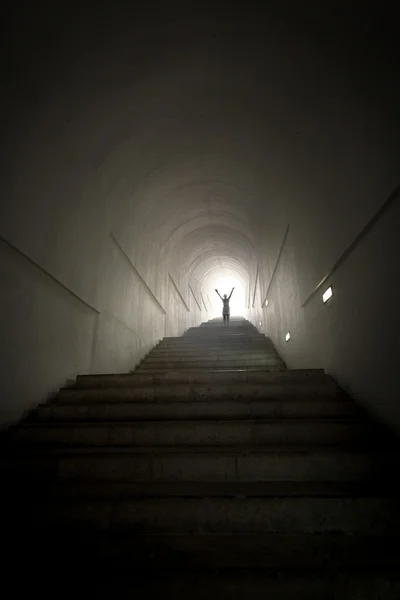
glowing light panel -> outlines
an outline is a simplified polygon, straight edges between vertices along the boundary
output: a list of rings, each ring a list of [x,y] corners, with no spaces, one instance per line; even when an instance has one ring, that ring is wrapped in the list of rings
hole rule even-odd
[[[323,302],[325,303],[332,297],[333,293],[332,287],[330,286],[324,293],[322,296]]]

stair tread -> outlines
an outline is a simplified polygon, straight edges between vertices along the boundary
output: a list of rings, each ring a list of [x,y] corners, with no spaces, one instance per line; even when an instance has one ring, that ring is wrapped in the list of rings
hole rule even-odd
[[[192,371],[204,371],[210,373],[221,371],[228,372],[255,371],[255,372],[275,370],[285,370],[285,368],[278,365],[247,365],[241,362],[239,366],[231,363],[225,365],[223,364],[217,365],[214,361],[210,361],[216,367],[207,365],[205,367],[198,363],[198,366],[194,366],[190,363],[173,363],[173,361],[160,361],[156,363],[142,363],[136,369],[135,373],[144,371],[145,370],[149,372],[177,370]]]
[[[97,374],[77,375],[77,381],[88,379],[99,378],[109,378],[113,377],[122,378],[130,378],[136,374],[128,371],[128,373],[123,373]],[[292,376],[308,374],[314,374],[325,375],[324,369],[287,369],[286,372],[287,376]],[[328,375],[325,376],[329,377]]]
[[[79,375],[73,385],[62,388],[52,403],[44,404],[2,437],[0,471],[10,509],[3,518],[7,528],[20,527],[24,537],[24,549],[35,530],[48,541],[49,559],[82,555],[83,561],[100,564],[142,569],[239,568],[317,570],[380,567],[395,571],[400,563],[400,522],[397,518],[400,486],[395,475],[400,465],[400,448],[397,441],[360,411],[323,369],[286,369],[271,341],[245,320],[232,320],[228,329],[219,319],[188,330],[181,338],[164,338],[142,361],[134,372]]]
[[[135,389],[119,388],[107,388],[96,390],[72,390],[71,392],[63,393],[56,397],[48,406],[75,405],[79,404],[94,405],[123,403],[151,403],[155,404],[164,402],[180,404],[185,404],[189,402],[207,404],[217,401],[230,401],[230,393],[213,391],[214,393],[208,396],[204,394],[204,390],[193,389],[185,389],[184,385],[180,390],[176,391],[163,389],[161,393],[154,392],[153,388],[144,387]],[[322,398],[316,394],[308,396],[304,394],[280,396],[274,395],[265,395],[256,391],[246,395],[237,390],[237,394],[232,401],[250,404],[253,398],[257,398],[262,402],[300,402],[304,400],[308,402],[319,402],[323,400],[334,402],[339,396],[330,394]]]
[[[400,486],[397,482],[382,484],[377,488],[376,484],[369,483],[339,482],[293,482],[289,481],[275,482],[242,482],[198,482],[194,481],[178,482],[160,482],[156,481],[140,482],[105,482],[100,480],[88,482],[60,482],[47,486],[46,491],[56,495],[74,497],[82,494],[86,497],[109,497],[113,498],[146,497],[271,497],[371,497],[379,498],[398,497],[400,493]]]
[[[342,454],[349,453],[354,455],[359,454],[374,456],[400,456],[400,449],[385,446],[377,447],[372,446],[367,448],[358,442],[357,445],[351,444],[322,444],[318,445],[300,444],[263,445],[251,446],[245,444],[238,446],[228,446],[224,445],[216,446],[209,445],[205,446],[184,445],[175,447],[167,445],[151,446],[95,446],[87,447],[83,446],[63,447],[32,448],[32,454],[94,454],[98,455],[105,454],[159,454],[163,455],[202,454],[208,454],[236,456],[244,456],[260,454],[275,454],[279,456],[286,454]],[[18,451],[19,446],[23,447],[24,453],[29,443],[25,445],[19,444],[11,449]]]
[[[218,418],[202,419],[198,418],[194,419],[147,419],[138,421],[134,420],[130,421],[104,421],[96,423],[78,422],[73,421],[53,422],[29,422],[17,425],[15,428],[38,428],[51,427],[55,428],[74,427],[87,427],[118,426],[125,427],[150,424],[160,425],[173,423],[179,425],[202,423],[212,424],[216,423],[229,426],[235,424],[252,424],[256,425],[263,424],[271,424],[284,425],[287,423],[291,425],[298,423],[303,424],[311,423],[336,424],[359,424],[369,426],[375,426],[360,419],[348,417],[350,418],[295,418],[289,419],[285,418],[279,419],[270,418],[227,419],[227,420]]]
[[[214,405],[220,404],[241,405],[263,405],[275,403],[293,403],[300,404],[306,402],[316,403],[322,402],[328,405],[340,405],[353,406],[353,403],[346,396],[330,398],[314,396],[307,397],[289,396],[283,396],[279,399],[269,397],[263,398],[259,396],[255,397],[250,395],[247,397],[239,397],[232,400],[228,398],[223,398],[220,400],[213,399],[209,402]],[[99,405],[111,407],[117,405],[135,406],[142,404],[148,404],[164,406],[172,405],[173,406],[182,406],[182,400],[168,399],[159,399],[145,398],[138,400],[117,399],[115,401],[109,400],[102,401]],[[75,402],[68,405],[67,398],[49,404],[45,403],[39,404],[38,407],[43,408],[50,408],[56,406],[76,406]],[[203,398],[194,396],[184,402],[185,405],[196,405],[204,402]],[[85,406],[90,407],[94,405],[94,401],[86,402],[83,399],[78,406]],[[362,409],[356,406],[358,410]]]
[[[273,575],[274,581],[283,581],[283,573],[313,573],[313,579],[320,573],[334,573],[338,569],[350,570],[367,574],[381,570],[386,583],[395,574],[398,582],[398,567],[400,559],[399,536],[392,535],[310,534],[248,533],[224,534],[152,534],[127,531],[83,531],[69,526],[63,527],[39,528],[44,551],[40,553],[40,565],[55,566],[65,560],[75,568],[91,573],[94,581],[99,577],[99,569],[104,569],[106,573],[112,572],[136,577],[145,574],[147,593],[150,581],[156,581],[161,573],[168,571],[174,572],[175,584],[182,568],[186,574],[192,568],[197,574],[204,573],[204,569],[223,570],[232,582],[232,569],[252,570],[250,581],[254,576],[254,571],[271,575],[271,568],[279,571]],[[31,559],[37,552],[37,540],[27,540],[25,555]],[[337,587],[338,597],[342,597],[342,586]],[[16,556],[21,557],[20,543]],[[115,593],[115,580],[110,597]],[[386,594],[385,598],[398,598]],[[177,597],[175,589],[171,597]],[[299,597],[297,588],[294,597]],[[15,537],[15,525],[12,532]]]

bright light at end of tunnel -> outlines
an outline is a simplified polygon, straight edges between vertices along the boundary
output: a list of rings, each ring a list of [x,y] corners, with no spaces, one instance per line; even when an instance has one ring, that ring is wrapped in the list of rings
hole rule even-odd
[[[324,293],[322,296],[323,302],[325,303],[332,297],[333,293],[332,287],[330,286]]]
[[[285,340],[288,341],[289,341],[291,336],[289,331],[288,333],[287,331],[286,337],[285,335]]]
[[[234,289],[230,302],[230,312],[231,316],[244,316],[245,312],[245,293],[242,284],[237,278],[226,276],[228,277],[220,277],[215,279],[211,282],[213,289],[211,290],[213,307],[215,316],[222,316],[222,303],[215,291],[216,288],[221,295],[221,296],[230,295],[232,288]]]

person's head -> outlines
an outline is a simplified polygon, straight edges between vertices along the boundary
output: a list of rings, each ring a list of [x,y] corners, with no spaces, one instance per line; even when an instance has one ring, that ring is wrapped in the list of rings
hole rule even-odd
[[[224,298],[227,298],[227,294],[224,294]]]

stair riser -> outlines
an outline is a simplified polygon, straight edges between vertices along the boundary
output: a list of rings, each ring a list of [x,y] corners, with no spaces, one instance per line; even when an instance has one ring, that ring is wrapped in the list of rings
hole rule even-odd
[[[249,347],[243,346],[238,347],[224,346],[212,346],[206,345],[203,347],[198,344],[188,347],[183,347],[159,346],[152,350],[151,351],[148,356],[165,355],[169,354],[183,357],[188,356],[207,356],[211,355],[217,357],[222,357],[226,355],[238,355],[236,356],[250,355],[275,357],[278,356],[275,350],[271,348],[262,346],[258,347],[250,346]]]
[[[85,454],[35,455],[32,450],[29,457],[10,459],[10,465],[3,464],[1,470],[2,481],[11,475],[19,481],[23,478],[27,481],[47,481],[118,482],[183,482],[187,481],[206,482],[293,482],[375,482],[384,481],[389,474],[391,461],[390,456],[375,457],[364,453],[324,451],[318,452],[264,452],[248,454],[228,453],[222,451],[217,453],[181,452],[178,449],[172,453],[160,449],[160,454],[139,452],[135,453]]]
[[[196,339],[188,337],[173,338],[171,339],[165,338],[159,341],[156,347],[167,347],[176,348],[180,347],[185,348],[189,346],[204,348],[210,348],[213,346],[229,348],[239,348],[245,346],[249,346],[249,348],[273,348],[274,346],[272,342],[264,337],[254,338],[241,338],[213,337],[207,336],[203,338],[196,338]]]
[[[160,598],[174,598],[174,600],[203,600],[208,597],[213,598],[227,598],[231,600],[242,600],[246,598],[258,598],[263,597],[269,600],[308,600],[312,599],[371,600],[383,599],[388,600],[397,600],[400,596],[400,578],[394,572],[380,573],[368,572],[343,573],[333,570],[334,558],[330,557],[331,569],[323,573],[313,572],[302,577],[297,573],[281,573],[277,575],[268,571],[251,570],[251,565],[244,573],[240,569],[236,572],[212,569],[205,574],[198,570],[196,576],[187,573],[187,569],[180,571],[178,587],[176,575],[171,574],[169,578],[165,576],[146,582],[144,575],[138,575],[135,579],[135,587],[121,584],[127,598],[132,589],[143,589],[143,595]],[[110,598],[115,587],[110,585],[107,593]],[[389,588],[391,597],[386,594]]]
[[[160,369],[147,368],[143,369],[139,368],[138,370],[138,374],[143,374],[152,375],[156,377],[165,375],[167,373],[175,373],[179,370],[172,371],[167,369],[159,368]],[[277,373],[282,372],[282,369],[278,367],[268,367],[268,370],[266,372],[266,367],[244,367],[240,370],[247,373],[251,368],[251,372],[260,372],[267,373],[265,372]],[[200,374],[205,370],[201,368],[195,369],[197,368],[180,368],[179,372],[184,374],[189,373],[195,375]],[[207,372],[212,374],[217,373],[229,373],[233,372],[231,367],[225,367],[221,366],[216,368],[212,370],[208,369]]]
[[[386,497],[399,499],[400,487],[394,482],[385,482],[390,485],[380,485],[379,489],[371,484],[363,485],[351,483],[325,482],[215,482],[109,482],[77,482],[68,481],[49,484],[47,489],[50,502],[78,502],[82,499],[93,501],[129,501],[133,499],[156,498],[242,498],[275,498],[369,498]],[[17,494],[21,494],[17,489]]]
[[[211,344],[216,343],[223,343],[227,344],[234,343],[253,343],[258,342],[269,343],[266,339],[259,335],[249,335],[240,333],[234,334],[230,332],[226,332],[225,335],[221,334],[216,335],[211,332],[204,331],[199,334],[184,335],[178,340],[183,343],[191,343],[202,342]]]
[[[249,333],[254,333],[258,335],[262,335],[258,331],[254,325],[247,321],[243,320],[237,319],[232,316],[230,320],[228,325],[222,321],[222,314],[220,320],[210,320],[204,322],[198,326],[193,326],[187,329],[184,335],[188,334],[190,332],[195,332],[200,331],[206,329],[210,329],[214,331],[224,330],[229,329],[232,331],[245,331]]]
[[[175,362],[196,362],[200,360],[203,361],[238,360],[266,360],[273,361],[280,360],[276,354],[262,351],[258,352],[232,351],[228,350],[220,353],[191,351],[186,352],[178,350],[174,351],[167,350],[163,351],[154,350],[143,360],[152,361],[169,360]]]
[[[136,533],[157,534],[199,535],[204,534],[254,534],[271,533],[290,534],[333,533],[383,535],[387,534],[396,535],[400,534],[400,523],[397,517],[399,501],[381,498],[294,498],[264,499],[190,498],[145,498],[119,502],[82,500],[78,502],[57,503],[41,508],[36,506],[36,519],[46,525],[85,526],[115,529],[132,530]]]
[[[223,364],[212,363],[203,366],[199,364],[195,364],[191,363],[187,364],[182,363],[170,364],[172,363],[165,364],[159,363],[157,364],[140,364],[137,368],[136,372],[138,375],[145,374],[159,374],[182,373],[184,374],[189,373],[201,374],[202,373],[212,374],[222,372],[234,373],[235,371],[244,372],[274,372],[284,370],[283,364],[267,365],[242,364],[236,365],[231,363]]]
[[[255,403],[229,401],[197,402],[155,403],[151,402],[143,403],[138,402],[126,404],[93,405],[51,405],[39,407],[37,411],[37,420],[76,421],[128,420],[153,419],[162,419],[171,420],[219,418],[223,419],[258,418],[301,418],[310,417],[321,418],[336,417],[336,418],[353,416],[357,413],[355,408],[350,402],[320,401],[316,400],[306,401],[263,401]]]
[[[267,344],[264,342],[240,342],[232,343],[227,341],[225,342],[212,342],[204,343],[199,340],[195,342],[179,342],[168,344],[161,342],[154,348],[154,351],[159,350],[168,351],[191,352],[199,352],[203,351],[218,354],[221,352],[258,352],[276,352],[272,344]]]
[[[145,359],[140,364],[140,369],[162,369],[169,370],[192,369],[213,369],[226,368],[230,369],[243,368],[250,368],[254,367],[259,368],[283,368],[283,363],[276,359],[269,360],[267,359],[256,359],[252,360],[238,359],[222,359],[217,361],[202,359],[195,361],[178,361],[163,359],[159,359],[155,360]]]
[[[214,400],[228,399],[226,400],[246,399],[250,400],[255,398],[264,400],[286,398],[334,398],[338,392],[337,387],[327,381],[316,384],[293,384],[239,385],[220,385],[216,386],[211,383],[207,386],[194,383],[190,385],[159,385],[144,387],[121,388],[75,389],[61,390],[58,397],[60,402],[104,402],[122,400],[130,401],[141,400],[166,400],[181,401],[192,400],[208,402]]]
[[[209,355],[205,353],[201,354],[192,353],[169,353],[171,352],[156,353],[152,353],[145,357],[142,361],[155,362],[166,361],[178,363],[188,363],[207,362],[213,361],[213,362],[218,363],[221,361],[256,361],[260,360],[265,361],[276,361],[283,363],[277,355],[264,353],[254,354],[251,356],[240,353],[231,354],[227,353],[222,355]]]
[[[236,329],[230,326],[229,328],[223,327],[203,329],[205,328],[197,328],[197,334],[199,336],[205,338],[210,338],[217,337],[221,338],[238,339],[245,337],[253,339],[253,338],[271,342],[271,339],[267,336],[255,330],[249,330],[236,328]],[[195,334],[196,334],[196,329],[192,328],[182,335],[177,337],[164,336],[161,341],[171,342],[189,338]]]
[[[336,384],[332,378],[323,375],[323,371],[281,371],[277,372],[271,371],[242,371],[238,370],[230,372],[215,372],[209,371],[193,373],[181,371],[166,373],[160,376],[155,376],[145,373],[105,375],[97,375],[81,376],[77,378],[75,388],[133,387],[138,386],[178,383],[178,384],[193,383],[234,384],[249,383],[256,384],[281,383],[294,382],[298,385],[304,385],[305,395],[307,391],[307,385],[311,382],[316,385],[322,385],[337,388]]]
[[[96,480],[113,481],[200,481],[208,482],[217,481],[303,481],[340,481],[344,482],[378,480],[383,474],[382,466],[379,461],[363,453],[332,452],[328,453],[265,453],[246,455],[227,454],[222,452],[217,454],[188,453],[184,454],[164,452],[158,455],[154,454],[91,456],[64,456],[59,459],[58,468],[58,478],[64,481],[71,480],[92,481]],[[32,471],[32,462],[28,468]],[[41,475],[45,467],[41,466]]]
[[[180,600],[212,598],[235,600],[264,597],[270,600],[398,600],[400,596],[400,577],[398,571],[400,553],[391,536],[361,536],[326,534],[278,535],[274,534],[252,535],[150,535],[136,534],[131,530],[123,536],[115,535],[111,548],[107,529],[93,538],[92,530],[85,535],[81,528],[45,528],[39,526],[42,552],[37,553],[37,534],[26,540],[15,554],[15,558],[35,566],[39,573],[44,563],[52,574],[58,574],[68,592],[67,597],[75,595],[77,585],[98,599],[109,598],[127,599],[136,597],[140,591],[144,597]],[[65,563],[79,571],[78,578],[65,580]],[[27,593],[31,593],[32,581],[28,577]]]
[[[205,337],[216,336],[225,336],[229,337],[233,336],[261,337],[261,336],[265,337],[254,328],[251,329],[246,327],[237,327],[233,325],[223,326],[216,327],[211,325],[207,327],[192,327],[187,330],[181,337],[185,338],[195,336]]]
[[[45,444],[67,446],[190,446],[205,445],[214,446],[218,445],[225,446],[237,445],[248,446],[266,445],[321,444],[338,444],[355,443],[366,439],[371,430],[363,424],[339,422],[294,422],[274,423],[222,422],[203,421],[193,422],[173,422],[129,423],[120,425],[112,424],[58,426],[49,424],[45,426],[29,426],[17,428],[12,435],[13,440],[20,443]]]

